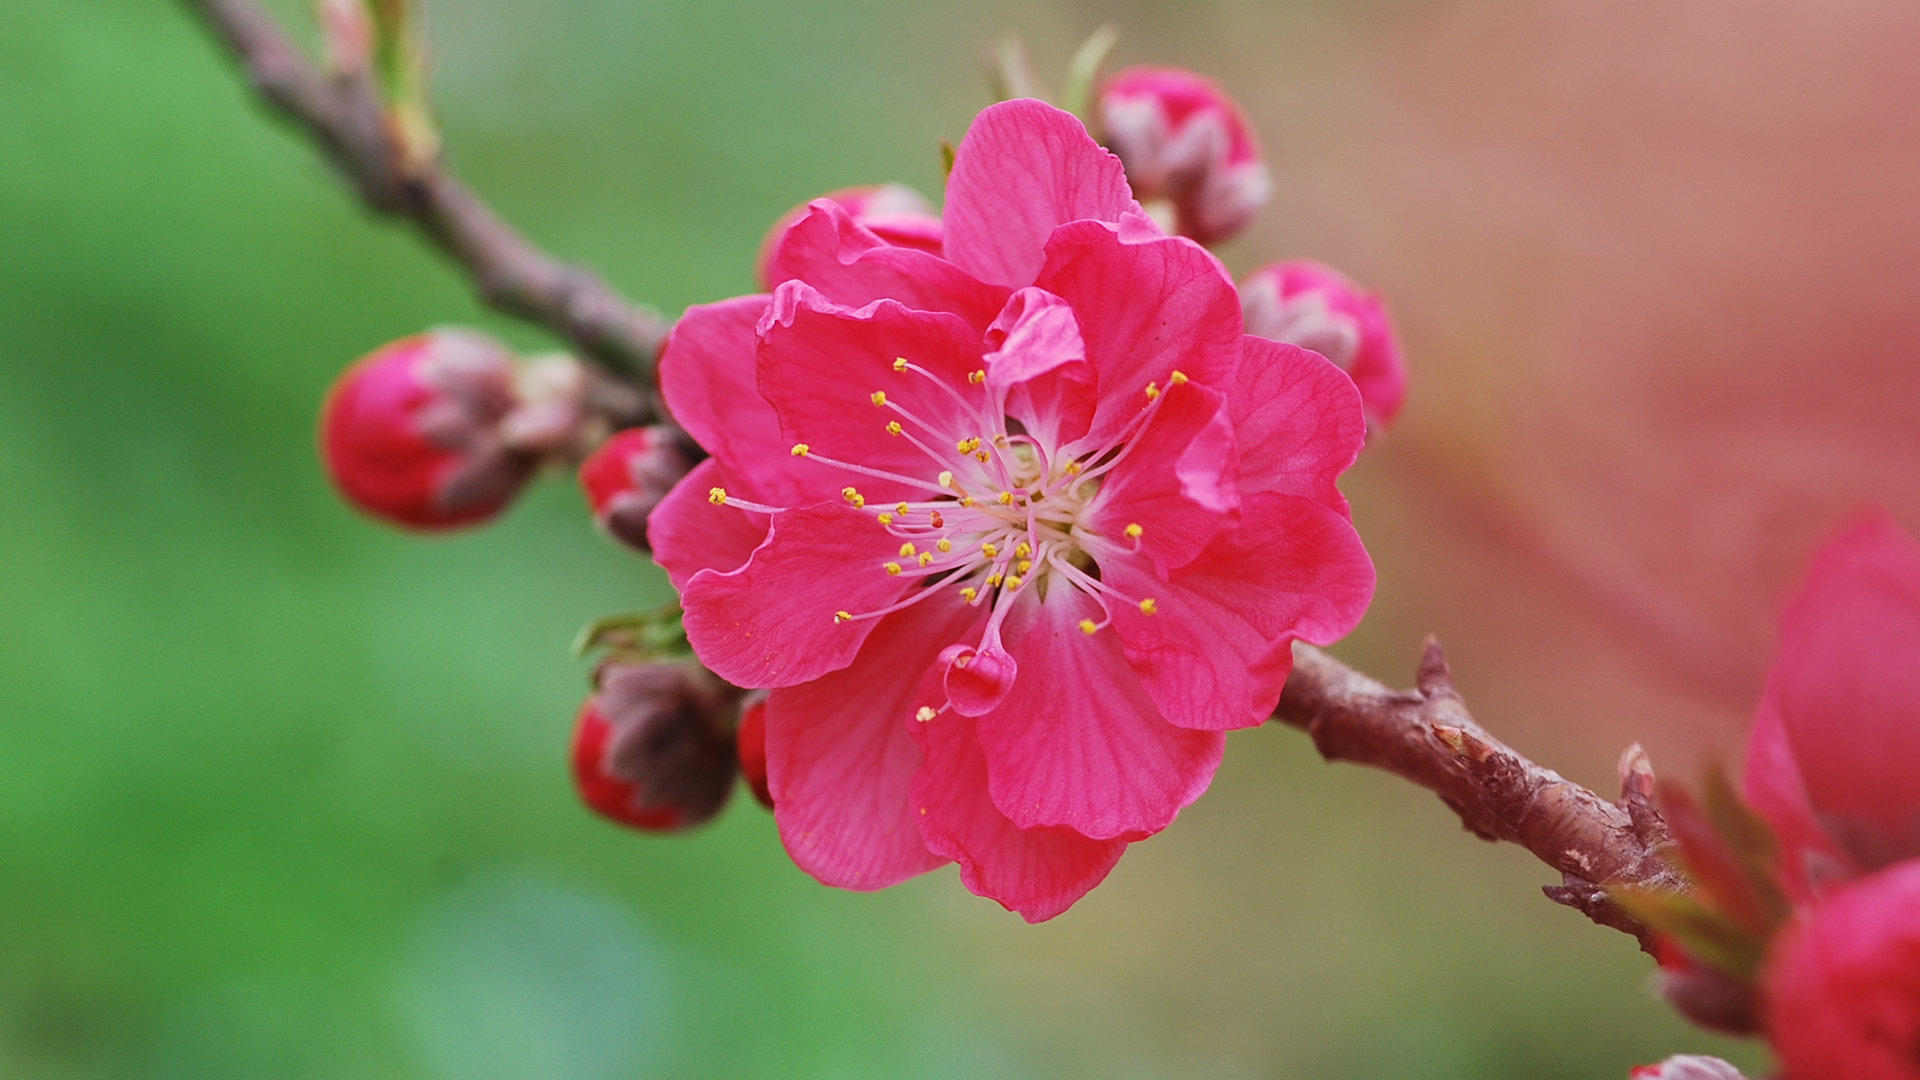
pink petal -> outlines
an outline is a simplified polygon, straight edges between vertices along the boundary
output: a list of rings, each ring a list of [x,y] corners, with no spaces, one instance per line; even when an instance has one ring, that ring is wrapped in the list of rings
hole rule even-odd
[[[1240,302],[1232,280],[1218,260],[1194,242],[1096,222],[1079,222],[1059,228],[1048,241],[1046,262],[1035,284],[1071,303],[1078,318],[1088,355],[1098,373],[1101,401],[1093,427],[1093,439],[1102,440],[1130,420],[1144,401],[1143,392],[1150,382],[1165,387],[1174,370],[1223,394],[1229,391],[1243,351]]]
[[[1245,500],[1240,528],[1223,536],[1169,581],[1161,580],[1142,559],[1102,562],[1103,579],[1122,594],[1156,601],[1154,615],[1126,605],[1114,609],[1114,628],[1148,695],[1170,722],[1183,727],[1213,731],[1256,726],[1272,714],[1291,666],[1291,644],[1296,638],[1324,645],[1346,635],[1364,616],[1375,586],[1375,570],[1347,518],[1308,499],[1265,493]]]
[[[756,324],[770,301],[763,293],[689,308],[675,324],[661,352],[658,374],[662,395],[675,421],[712,455],[730,465],[733,493],[760,502],[787,506],[803,500],[801,486],[784,460],[790,444],[784,443],[773,410],[756,387]]]
[[[766,537],[769,519],[767,515],[713,506],[707,499],[712,487],[741,489],[716,458],[701,462],[667,494],[648,516],[647,535],[654,560],[664,569],[676,590],[683,590],[690,578],[704,569],[727,573],[744,565]]]
[[[1088,526],[1099,535],[1121,539],[1130,525],[1140,525],[1139,547],[1164,574],[1198,556],[1222,529],[1230,527],[1240,502],[1235,481],[1234,437],[1223,396],[1194,383],[1174,385],[1165,390],[1144,430],[1129,440],[1125,455],[1107,476],[1085,515]]]
[[[790,449],[800,442],[822,456],[932,482],[941,468],[908,438],[890,434],[886,424],[898,420],[930,447],[950,449],[958,439],[977,434],[978,422],[950,388],[968,386],[967,375],[981,366],[979,334],[951,314],[919,312],[885,299],[855,310],[839,306],[801,282],[787,282],[777,289],[763,325],[759,361],[759,389],[776,410],[782,434],[779,456],[793,460]],[[881,479],[870,479],[815,463],[816,492],[852,485],[873,502],[923,497],[938,488],[917,488]],[[899,357],[931,372],[941,385],[917,373],[893,370]],[[876,391],[917,419],[909,419],[873,398]]]
[[[990,898],[1034,923],[1059,915],[1106,877],[1126,848],[1126,841],[1089,839],[1068,829],[1019,829],[989,799],[987,766],[971,721],[961,717],[943,717],[920,727],[917,733],[925,749],[926,762],[913,779],[912,796],[927,849],[958,862],[962,884],[973,893]]]
[[[1249,335],[1243,338],[1245,352],[1232,393],[1230,409],[1240,456],[1239,485],[1243,496],[1266,491],[1311,498],[1344,515],[1349,507],[1334,480],[1355,462],[1367,435],[1361,397],[1352,380],[1324,357],[1305,349]]]
[[[1018,663],[1005,648],[996,625],[989,625],[986,636],[977,645],[955,644],[942,651],[939,658],[942,672],[942,683],[948,698],[956,711],[967,716],[983,715],[999,705],[1010,691],[1018,673]]]
[[[919,674],[929,668],[941,644],[968,633],[980,614],[963,606],[933,600],[886,616],[849,666],[810,682],[773,691],[767,699],[767,754],[776,821],[788,852],[801,868],[828,885],[861,890],[881,889],[947,861],[923,844],[911,798],[912,783],[924,757],[912,733]]]
[[[768,278],[775,283],[795,279],[806,282],[836,303],[855,308],[886,297],[918,310],[950,312],[977,328],[983,328],[997,315],[1007,296],[1007,289],[981,282],[929,250],[898,245],[856,221],[845,208],[829,200],[816,200],[782,237],[772,256]]]
[[[948,182],[944,218],[947,258],[982,281],[1013,287],[1032,284],[1045,258],[1043,251],[1056,226],[1082,219],[1113,221],[1135,207],[1119,160],[1099,146],[1073,115],[1036,100],[1015,100],[993,105],[979,114],[959,146]]]
[[[1096,406],[1095,379],[1073,310],[1062,299],[1032,287],[1016,291],[986,334],[986,386],[1006,400],[1006,414],[1018,420],[1043,446],[1059,447],[1086,435]]]
[[[1066,827],[1092,839],[1137,839],[1161,830],[1206,789],[1221,758],[1224,741],[1219,733],[1184,730],[1167,723],[1144,691],[1112,633],[1085,634],[1078,623],[1102,613],[1085,595],[1058,584],[1044,602],[1030,604],[1030,618],[1007,621],[1008,650],[1020,660],[1022,674],[1001,706],[977,721],[976,731],[988,764],[992,801],[1018,828]]]
[[[1810,801],[1829,834],[1868,869],[1920,853],[1920,700],[1920,544],[1880,513],[1860,522],[1829,545],[1816,559],[1802,590],[1783,618],[1781,648],[1768,684]]]
[[[1815,818],[1798,766],[1793,757],[1773,693],[1764,694],[1750,736],[1744,769],[1743,784],[1746,800],[1768,822],[1780,843],[1781,859],[1790,886],[1801,900],[1813,897],[1820,868],[1839,865],[1843,859]]]
[[[837,621],[836,612],[864,613],[891,605],[908,587],[882,568],[896,556],[897,541],[869,514],[841,504],[820,504],[774,514],[766,539],[743,566],[729,572],[707,569],[694,574],[684,585],[682,599],[687,637],[700,660],[718,676],[744,688],[794,686],[849,665],[878,620]],[[736,508],[709,505],[714,515],[740,514]]]

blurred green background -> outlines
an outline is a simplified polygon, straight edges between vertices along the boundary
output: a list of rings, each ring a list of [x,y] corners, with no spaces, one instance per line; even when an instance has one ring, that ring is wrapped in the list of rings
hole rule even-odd
[[[1237,734],[1213,792],[1064,918],[1032,928],[938,873],[876,896],[827,891],[795,870],[751,798],[696,836],[659,840],[615,830],[576,807],[562,762],[585,672],[565,648],[588,618],[664,598],[663,578],[594,534],[569,483],[549,483],[492,529],[424,542],[361,521],[332,498],[313,459],[313,413],[335,371],[376,344],[438,322],[476,322],[531,348],[552,342],[478,311],[462,282],[404,231],[365,216],[303,144],[263,117],[195,24],[169,2],[100,0],[0,7],[0,693],[0,1075],[37,1078],[1179,1077],[1605,1079],[1682,1049],[1756,1055],[1686,1028],[1646,991],[1650,967],[1625,940],[1539,898],[1547,873],[1521,852],[1473,842],[1431,798],[1385,777],[1323,764],[1295,731]],[[1714,587],[1745,602],[1714,653],[1686,619],[1703,606],[1659,583],[1689,576],[1581,523],[1610,518],[1613,493],[1576,482],[1499,486],[1502,460],[1538,461],[1581,429],[1531,401],[1584,401],[1589,427],[1675,426],[1579,389],[1621,357],[1586,347],[1588,314],[1643,311],[1567,285],[1621,249],[1682,255],[1673,231],[1613,228],[1652,206],[1646,156],[1551,149],[1582,106],[1581,137],[1634,145],[1634,107],[1718,131],[1758,107],[1735,92],[1768,69],[1766,41],[1648,62],[1725,77],[1621,104],[1616,81],[1645,43],[1503,4],[766,4],[736,0],[442,0],[431,8],[437,102],[456,166],[536,239],[666,310],[746,291],[760,235],[781,210],[829,188],[893,178],[937,191],[940,138],[956,138],[984,98],[974,57],[1007,30],[1025,31],[1044,69],[1104,19],[1122,28],[1121,56],[1218,71],[1255,111],[1281,183],[1268,223],[1226,253],[1238,270],[1281,254],[1316,253],[1390,290],[1414,348],[1415,390],[1407,422],[1353,474],[1356,515],[1381,565],[1381,602],[1343,654],[1389,678],[1407,671],[1423,632],[1450,631],[1463,681],[1497,731],[1596,786],[1629,738],[1650,738],[1682,771],[1737,744],[1772,601],[1822,514],[1778,543],[1761,571]],[[1665,514],[1650,533],[1716,565],[1752,528],[1702,531]],[[1763,167],[1736,157],[1710,175],[1734,192]],[[1852,110],[1845,95],[1802,105],[1803,126]],[[1569,77],[1555,55],[1618,58]],[[1700,471],[1680,460],[1655,476],[1691,486]],[[1544,55],[1532,69],[1480,61]]]

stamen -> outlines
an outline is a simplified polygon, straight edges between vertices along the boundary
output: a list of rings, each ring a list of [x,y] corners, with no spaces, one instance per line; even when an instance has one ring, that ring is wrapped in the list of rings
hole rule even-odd
[[[904,357],[900,357],[893,360],[892,369],[897,373],[905,372],[908,366],[908,362]]]
[[[885,429],[891,436],[898,436],[902,435],[904,428],[898,420],[888,422]]]
[[[901,574],[903,570],[902,564],[896,562],[889,562],[884,564],[884,568],[889,576],[897,576]]]
[[[934,556],[930,553],[919,553],[917,560],[919,565],[924,568],[930,565],[934,561]]]
[[[870,396],[871,403],[876,406],[885,406],[887,403],[887,396],[884,390],[875,390]]]
[[[923,723],[932,721],[939,715],[937,710],[928,706],[921,706],[916,712],[915,719]]]
[[[986,372],[982,369],[977,369],[969,373],[968,380],[971,384],[976,385],[983,384],[986,380]]]
[[[1098,631],[1099,626],[1095,621],[1090,618],[1085,618],[1080,621],[1078,625],[1080,630],[1087,635],[1093,635]]]
[[[1182,372],[1176,369],[1169,377],[1169,385],[1180,385],[1188,382],[1189,378]]]
[[[1151,616],[1157,613],[1157,605],[1154,598],[1149,597],[1141,600],[1139,603],[1139,608],[1143,614]]]
[[[841,494],[844,500],[856,508],[864,507],[866,500],[853,486],[843,488]]]
[[[915,545],[911,542],[906,542],[901,545],[899,552],[900,556],[904,558],[914,556],[916,553]]]
[[[809,444],[802,442],[794,444],[790,452],[792,456],[801,457],[807,456],[810,450]]]
[[[1150,402],[1158,398],[1161,392],[1156,382],[1149,382],[1145,389],[1144,393]]]
[[[710,489],[708,497],[708,501],[715,506],[723,505],[727,502],[728,496],[724,488],[716,486]]]
[[[842,622],[850,621],[854,618],[850,613],[844,610],[835,611],[833,618],[836,625]]]
[[[978,591],[973,586],[964,587],[959,590],[960,594],[964,601],[970,604],[974,603],[978,595]]]
[[[1138,523],[1130,523],[1123,529],[1126,536],[1133,539],[1137,539],[1141,537],[1144,531],[1142,526]]]

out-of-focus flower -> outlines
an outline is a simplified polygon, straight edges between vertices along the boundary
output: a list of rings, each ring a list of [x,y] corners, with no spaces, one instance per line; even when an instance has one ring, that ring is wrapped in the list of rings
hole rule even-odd
[[[582,463],[578,475],[596,521],[614,538],[638,551],[650,551],[646,536],[649,514],[666,494],[695,464],[678,430],[666,424],[621,431],[606,441]]]
[[[1792,1080],[1920,1080],[1920,869],[1920,860],[1905,862],[1843,886],[1803,911],[1775,945],[1763,979],[1768,1039]]]
[[[1268,200],[1272,181],[1251,129],[1237,103],[1209,78],[1178,68],[1141,66],[1121,70],[1102,86],[1096,107],[1103,141],[1122,159],[1133,194],[1153,212],[1158,205],[1170,207],[1173,230],[1210,246],[1243,230]]]
[[[1804,894],[1822,879],[1873,870],[1920,854],[1920,674],[1920,545],[1881,512],[1859,521],[1822,551],[1782,621],[1781,644],[1751,736],[1745,778],[1747,795],[1780,835],[1791,880]]]
[[[757,798],[763,805],[771,809],[774,805],[768,784],[766,748],[766,711],[764,695],[758,695],[743,707],[737,733],[738,754],[742,775]]]
[[[700,824],[716,815],[730,795],[737,766],[730,726],[738,695],[704,672],[685,663],[637,663],[609,661],[596,673],[596,690],[581,707],[574,737],[572,764],[577,790],[585,804],[609,819],[647,831],[672,831]]]
[[[440,329],[384,345],[349,368],[335,383],[322,410],[321,455],[337,490],[356,507],[397,525],[426,530],[473,524],[495,516],[518,494],[534,471],[538,456],[507,444],[499,428],[516,406],[514,355],[504,346],[481,334],[459,329]]]
[[[1105,876],[1128,842],[1156,833],[1205,789],[1220,759],[1224,730],[1259,724],[1276,704],[1296,639],[1329,642],[1355,625],[1371,597],[1374,574],[1334,482],[1364,441],[1365,423],[1353,383],[1316,353],[1243,334],[1237,293],[1219,262],[1191,240],[1164,236],[1131,200],[1121,168],[1068,113],[1025,99],[983,111],[958,149],[947,192],[942,255],[885,242],[836,203],[818,200],[783,236],[773,259],[791,277],[773,292],[690,309],[669,338],[661,363],[662,388],[673,415],[712,454],[654,510],[654,554],[682,592],[687,637],[704,664],[735,685],[771,689],[765,708],[769,782],[781,835],[797,863],[828,884],[872,890],[955,860],[968,887],[1036,920],[1057,915]]]
[[[1734,1066],[1721,1059],[1695,1055],[1681,1055],[1669,1058],[1659,1064],[1635,1067],[1630,1074],[1630,1080],[1746,1080]]]
[[[941,219],[923,195],[901,184],[890,183],[837,190],[818,197],[841,206],[849,218],[886,243],[938,254],[942,247]],[[795,275],[775,262],[781,241],[788,229],[805,216],[813,202],[794,208],[781,216],[764,239],[756,264],[756,275],[763,288],[770,289]]]
[[[1391,422],[1400,410],[1407,394],[1407,376],[1399,342],[1380,296],[1364,290],[1338,271],[1312,260],[1300,259],[1272,263],[1250,274],[1240,286],[1247,332],[1317,351],[1349,374],[1359,388],[1369,419],[1381,427]]]

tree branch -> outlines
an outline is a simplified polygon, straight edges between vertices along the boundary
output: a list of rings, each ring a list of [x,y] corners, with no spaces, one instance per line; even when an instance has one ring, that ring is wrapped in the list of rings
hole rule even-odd
[[[1528,760],[1485,731],[1470,715],[1455,687],[1438,643],[1429,638],[1413,691],[1394,691],[1312,647],[1301,646],[1274,719],[1307,731],[1325,759],[1350,761],[1388,771],[1436,793],[1468,829],[1483,839],[1516,843],[1562,874],[1563,883],[1543,890],[1552,899],[1648,943],[1648,930],[1608,900],[1605,888],[1628,884],[1680,889],[1687,887],[1666,855],[1672,839],[1651,801],[1654,774],[1637,744],[1622,757],[1622,798],[1613,802]]]
[[[466,271],[487,306],[547,328],[628,381],[651,388],[654,359],[669,324],[659,313],[629,301],[588,270],[559,261],[532,245],[434,158],[421,162],[409,162],[371,77],[332,76],[321,72],[255,0],[180,0],[201,18],[240,64],[256,93],[313,140],[374,210],[408,220]],[[649,388],[646,414],[624,419],[640,423],[658,412]]]

